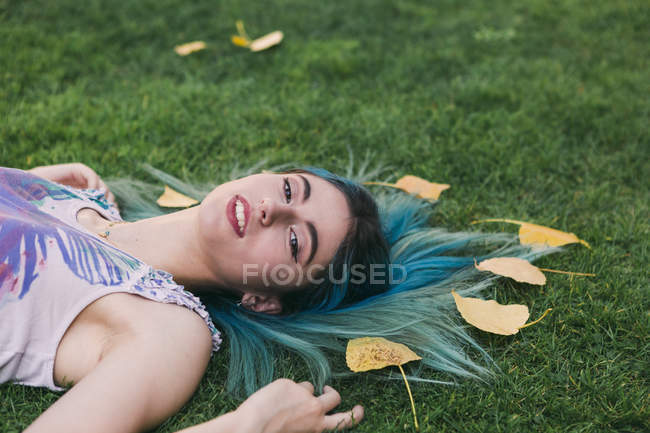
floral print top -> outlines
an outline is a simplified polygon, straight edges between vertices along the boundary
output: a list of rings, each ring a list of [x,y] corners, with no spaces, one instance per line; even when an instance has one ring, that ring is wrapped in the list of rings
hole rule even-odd
[[[44,386],[56,391],[64,390],[53,382],[54,360],[59,343],[68,327],[79,313],[92,302],[110,293],[123,292],[135,294],[154,301],[175,304],[188,308],[200,315],[212,333],[213,351],[219,350],[222,336],[214,325],[205,307],[198,298],[173,281],[172,274],[157,270],[107,243],[77,222],[77,213],[84,208],[94,209],[108,220],[120,222],[121,218],[116,208],[107,202],[102,191],[76,189],[48,181],[21,170],[0,167],[0,383],[8,381],[35,386]]]

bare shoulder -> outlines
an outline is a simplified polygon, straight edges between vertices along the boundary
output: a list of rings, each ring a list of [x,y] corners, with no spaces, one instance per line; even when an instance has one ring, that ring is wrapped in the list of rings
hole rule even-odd
[[[101,352],[88,367],[86,371],[81,371],[75,385],[34,423],[34,431],[138,431],[151,429],[179,410],[194,393],[206,369],[211,354],[211,333],[201,317],[185,307],[151,301],[135,295],[119,293],[103,297],[94,302],[81,313],[68,331],[73,330],[66,353],[71,359],[89,351],[84,343],[101,348]],[[57,353],[56,369],[61,354]],[[76,364],[67,364],[71,368]]]
[[[77,316],[66,332],[58,347],[54,368],[55,381],[59,384],[77,383],[92,370],[111,352],[129,344],[137,344],[145,351],[141,356],[147,352],[160,353],[166,363],[183,362],[188,369],[203,372],[207,366],[212,348],[211,333],[203,320],[197,313],[183,306],[156,302],[129,293],[115,293],[96,300]]]
[[[137,365],[135,369],[145,369],[146,373],[139,374],[132,378],[142,384],[149,392],[142,397],[146,402],[146,427],[152,428],[180,409],[195,391],[206,370],[212,349],[212,340],[210,331],[201,317],[190,309],[178,305],[153,302],[142,298],[143,306],[147,313],[132,323],[133,329],[126,339],[116,339],[116,347],[109,347],[103,356],[108,359],[126,354],[130,362]]]
[[[212,343],[210,331],[202,318],[195,312],[183,306],[152,301],[135,295],[125,294],[126,299],[119,299],[116,305],[111,306],[111,322],[110,327],[116,334],[125,333],[129,339],[135,339],[146,345],[154,344],[171,345],[181,351],[192,348],[189,354],[199,358],[209,358]]]

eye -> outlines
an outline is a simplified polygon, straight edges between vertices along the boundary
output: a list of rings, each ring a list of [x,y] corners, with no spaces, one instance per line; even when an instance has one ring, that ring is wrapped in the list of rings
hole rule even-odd
[[[293,257],[295,262],[297,263],[298,243],[297,237],[292,228],[290,231],[290,245]]]
[[[289,182],[287,178],[284,178],[284,191],[285,197],[288,203],[291,201],[292,195],[291,187]]]

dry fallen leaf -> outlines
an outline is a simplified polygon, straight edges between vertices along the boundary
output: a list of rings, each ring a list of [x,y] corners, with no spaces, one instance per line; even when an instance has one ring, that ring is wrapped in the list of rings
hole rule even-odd
[[[415,427],[419,432],[419,428],[413,399],[410,388],[403,369],[402,365],[408,362],[421,359],[420,357],[406,346],[402,344],[393,342],[381,337],[363,337],[348,341],[346,352],[346,362],[349,368],[355,372],[359,372],[383,368],[387,366],[397,366],[402,374],[409,396],[414,417],[414,423]]]
[[[236,27],[239,35],[232,35],[231,38],[232,43],[238,46],[248,48],[251,42],[245,30],[244,25],[242,20],[236,20]]]
[[[364,337],[351,340],[348,343],[346,353],[346,362],[349,368],[355,372],[359,372],[383,368],[387,366],[396,366],[404,364],[408,362],[421,359],[420,357],[403,344],[393,342],[381,337]]]
[[[198,201],[192,198],[182,194],[170,188],[169,186],[165,185],[165,189],[163,193],[157,200],[157,204],[162,207],[182,208],[186,208],[194,205],[199,203]]]
[[[277,45],[282,41],[284,36],[282,31],[275,31],[251,41],[245,30],[243,20],[237,20],[236,24],[238,35],[231,36],[232,43],[241,47],[248,48],[254,52],[262,51]]]
[[[250,50],[254,52],[265,50],[274,46],[280,44],[284,36],[282,31],[275,31],[252,41],[249,46]]]
[[[560,246],[572,243],[580,243],[589,248],[591,248],[587,242],[578,238],[575,234],[565,232],[535,224],[527,223],[522,223],[519,232],[520,242],[523,244],[546,244],[550,246]]]
[[[547,227],[535,224],[519,221],[507,219],[486,219],[473,222],[473,223],[492,222],[503,222],[516,224],[520,225],[519,235],[520,243],[525,245],[538,244],[546,245],[554,247],[574,243],[580,243],[589,248],[591,248],[587,242],[578,238],[575,234],[561,231]]]
[[[243,47],[247,47],[250,45],[250,41],[242,36],[234,35],[231,38],[232,43],[238,46]]]
[[[433,199],[437,200],[442,192],[451,186],[447,184],[439,184],[430,182],[418,177],[410,175],[406,175],[398,180],[395,185],[397,187],[412,194],[416,194],[418,197],[428,199]]]
[[[192,42],[176,46],[175,46],[174,50],[178,55],[185,56],[197,51],[202,50],[206,48],[205,42],[201,41]]]
[[[514,304],[508,305],[502,305],[493,300],[485,300],[474,298],[465,298],[452,291],[453,296],[458,310],[465,321],[474,326],[487,332],[503,335],[511,335],[516,334],[529,318],[529,311],[527,306]]]
[[[420,198],[432,200],[437,200],[442,192],[450,187],[450,185],[433,183],[413,175],[406,175],[399,179],[395,184],[380,182],[365,182],[366,185],[381,185],[400,189],[408,193],[413,194]]]
[[[538,285],[544,285],[546,282],[546,277],[538,268],[523,259],[512,257],[502,257],[500,258],[494,258],[485,260],[476,265],[476,269],[483,271],[489,271],[495,274],[508,277],[520,282]]]

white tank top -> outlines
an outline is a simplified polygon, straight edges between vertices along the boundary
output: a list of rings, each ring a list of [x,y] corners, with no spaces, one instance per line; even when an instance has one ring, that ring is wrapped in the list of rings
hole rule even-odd
[[[118,211],[104,199],[103,192],[95,190],[79,190],[48,181],[21,170],[0,167],[0,383],[9,381],[32,386],[43,386],[56,391],[65,390],[55,385],[53,377],[54,361],[57,348],[65,332],[77,315],[87,306],[97,299],[110,293],[123,292],[135,294],[154,301],[177,304],[193,310],[201,316],[212,333],[213,351],[217,351],[222,341],[205,307],[199,299],[174,282],[170,274],[155,269],[105,242],[77,222],[76,215],[80,209],[91,208],[112,222],[121,220]]]

